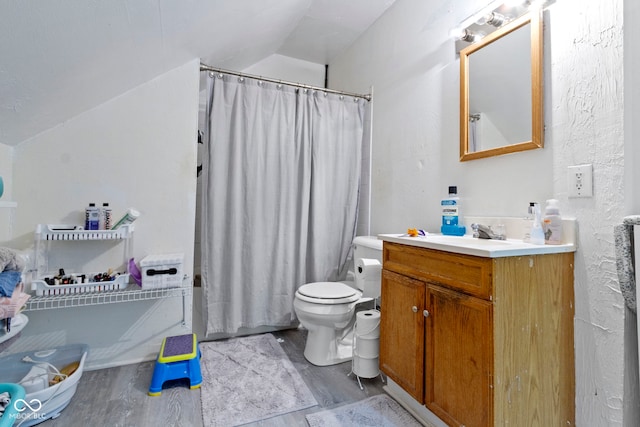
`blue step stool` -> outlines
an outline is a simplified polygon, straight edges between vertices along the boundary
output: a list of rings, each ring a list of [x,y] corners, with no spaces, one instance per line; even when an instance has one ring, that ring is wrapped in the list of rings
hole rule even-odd
[[[150,387],[148,392],[149,396],[157,396],[161,395],[162,387],[165,381],[186,378],[190,379],[190,389],[196,389],[200,387],[202,382],[202,378],[200,364],[200,358],[201,354],[197,344],[197,338],[195,333],[177,336],[167,337],[163,340],[160,352],[156,361]]]

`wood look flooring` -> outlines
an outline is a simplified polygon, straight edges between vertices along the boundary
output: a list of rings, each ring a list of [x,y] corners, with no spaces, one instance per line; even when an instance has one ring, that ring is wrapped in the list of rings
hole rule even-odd
[[[154,361],[88,372],[83,373],[74,397],[57,419],[48,420],[38,425],[43,427],[128,426],[136,427],[157,426],[175,426],[194,427],[203,426],[200,396],[200,389],[190,390],[184,381],[166,382],[161,396],[151,397],[147,395],[153,371]],[[313,393],[319,404],[314,407],[246,425],[252,427],[307,426],[306,414],[344,405],[383,393],[383,383],[380,377],[361,380],[364,390],[360,389],[356,377],[350,374],[351,362],[325,367],[317,367],[306,361],[303,354],[307,330],[294,329],[272,333],[277,338],[283,339],[282,346],[291,361]]]

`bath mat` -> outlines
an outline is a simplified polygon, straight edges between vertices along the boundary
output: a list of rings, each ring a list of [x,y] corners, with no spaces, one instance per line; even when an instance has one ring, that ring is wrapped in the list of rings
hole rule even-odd
[[[200,343],[202,376],[201,397],[204,426],[236,426],[304,409],[319,404],[275,338],[272,334],[264,334],[218,341]]]
[[[310,427],[335,427],[346,426],[405,427],[412,426],[421,427],[422,425],[397,402],[385,394],[381,394],[360,401],[342,406],[329,410],[313,413],[305,415]]]

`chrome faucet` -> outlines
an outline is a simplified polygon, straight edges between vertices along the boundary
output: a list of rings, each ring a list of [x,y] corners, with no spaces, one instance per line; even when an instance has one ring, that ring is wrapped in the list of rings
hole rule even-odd
[[[491,226],[486,226],[481,224],[473,223],[471,227],[473,231],[473,237],[475,238],[486,239],[505,240],[506,236],[503,234],[494,232],[491,228]]]

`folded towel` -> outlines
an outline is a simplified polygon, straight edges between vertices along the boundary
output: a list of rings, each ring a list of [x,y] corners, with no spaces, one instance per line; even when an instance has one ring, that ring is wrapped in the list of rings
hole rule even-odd
[[[0,273],[0,296],[11,297],[15,288],[21,281],[21,272],[17,271],[4,271]]]
[[[640,215],[628,216],[623,219],[623,223],[614,227],[615,248],[616,256],[616,264],[620,287],[626,305],[633,313],[637,313],[636,291],[634,259],[633,225],[640,225]]]

